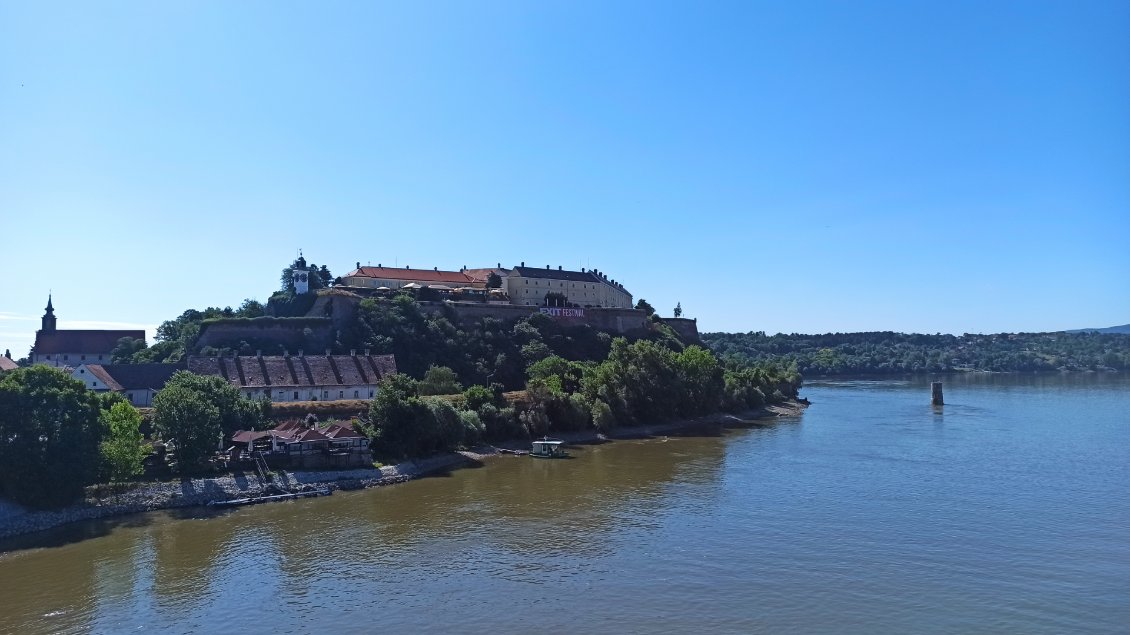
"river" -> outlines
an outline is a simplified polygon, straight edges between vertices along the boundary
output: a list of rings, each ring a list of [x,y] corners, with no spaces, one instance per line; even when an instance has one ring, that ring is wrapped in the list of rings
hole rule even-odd
[[[0,542],[0,633],[418,632],[426,628],[469,633],[587,632],[606,633],[1125,633],[1130,627],[1130,377],[1106,375],[1028,376],[981,375],[946,378],[946,406],[931,408],[927,380],[810,381],[802,392],[813,404],[802,416],[716,436],[676,436],[572,448],[574,459],[556,461],[507,456],[487,459],[483,465],[402,485],[228,511],[159,512],[80,524]]]

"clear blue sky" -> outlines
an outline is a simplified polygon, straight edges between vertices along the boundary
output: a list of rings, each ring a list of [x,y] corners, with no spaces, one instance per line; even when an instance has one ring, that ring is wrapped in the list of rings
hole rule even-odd
[[[0,347],[25,356],[50,288],[62,327],[98,322],[154,326],[190,307],[237,305],[247,297],[265,300],[298,249],[339,276],[357,261],[443,268],[527,264],[598,267],[668,314],[678,301],[703,330],[984,332],[1053,330],[1130,323],[1130,2],[1016,2],[159,2],[0,2],[0,238],[8,268],[0,295]]]

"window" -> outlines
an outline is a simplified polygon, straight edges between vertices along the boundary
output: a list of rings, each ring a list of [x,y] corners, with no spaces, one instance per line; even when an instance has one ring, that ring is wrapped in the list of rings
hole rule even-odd
[[[345,398],[344,397],[344,391],[339,391],[339,399]]]
[[[63,358],[64,361],[68,360],[68,355],[64,355]]]
[[[86,358],[86,356],[85,355],[81,355],[81,360],[85,360]]]
[[[101,361],[103,359],[103,355],[100,354],[97,359]]]
[[[299,395],[298,391],[294,391],[293,396],[294,400],[298,400],[299,399]]]
[[[322,394],[323,399],[328,399],[329,397],[329,392],[328,390],[324,390],[323,389]]]
[[[359,391],[355,390],[354,393],[354,397],[355,399],[359,397]]]
[[[371,390],[369,392],[369,397],[372,398],[374,397],[374,392],[375,391]]]
[[[279,392],[278,390],[278,398],[281,400],[285,399],[284,398],[285,392],[280,390]]]

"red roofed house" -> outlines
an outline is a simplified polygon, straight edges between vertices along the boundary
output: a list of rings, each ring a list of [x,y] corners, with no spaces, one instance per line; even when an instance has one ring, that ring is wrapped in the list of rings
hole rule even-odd
[[[485,287],[486,279],[477,277],[465,271],[442,271],[437,268],[430,270],[412,269],[408,267],[402,268],[388,268],[381,266],[361,266],[359,261],[355,270],[342,277],[342,285],[374,289],[382,287],[394,290],[413,284],[424,286],[445,286],[451,288],[472,287],[481,288]]]
[[[323,427],[311,427],[299,422],[287,422],[267,431],[237,431],[232,437],[232,441],[239,450],[246,451],[252,448],[263,456],[269,464],[300,468],[343,467],[371,465],[368,438],[358,432],[348,423],[335,422]]]
[[[18,364],[12,360],[10,351],[5,349],[4,355],[0,356],[0,373],[18,368]]]
[[[75,368],[84,363],[110,363],[111,354],[120,339],[127,337],[144,340],[146,333],[142,330],[58,330],[50,296],[42,322],[42,328],[36,332],[36,338],[32,353],[31,363],[60,367],[70,367]]]

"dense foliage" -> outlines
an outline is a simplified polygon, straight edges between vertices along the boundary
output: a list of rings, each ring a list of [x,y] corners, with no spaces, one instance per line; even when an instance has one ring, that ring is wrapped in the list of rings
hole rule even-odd
[[[0,489],[7,498],[32,507],[46,508],[64,505],[81,495],[83,486],[95,480],[100,460],[99,445],[104,436],[99,399],[80,382],[57,370],[42,366],[14,370],[0,377]]]
[[[371,406],[365,429],[373,440],[373,451],[379,458],[416,456],[447,450],[480,440],[501,440],[591,429],[608,431],[618,426],[667,421],[676,418],[691,418],[724,410],[740,411],[795,397],[801,381],[795,368],[783,369],[770,365],[756,367],[723,364],[708,350],[694,345],[677,351],[658,341],[613,339],[605,360],[575,361],[551,354],[528,365],[525,408],[506,407],[500,385],[471,387],[455,400],[424,397],[424,385],[452,387],[453,373],[444,367],[431,367],[422,383],[399,373],[385,380]]]
[[[162,439],[172,442],[175,447],[178,471],[183,474],[193,473],[201,469],[222,440],[230,439],[236,430],[262,429],[266,423],[269,403],[249,400],[237,389],[219,376],[201,376],[185,371],[177,371],[153,400],[154,426]]]
[[[111,481],[123,481],[141,474],[143,461],[149,453],[149,448],[143,444],[143,438],[140,428],[143,418],[136,408],[122,399],[117,401],[107,410],[102,410],[102,419],[104,438],[100,446],[100,452],[102,457],[104,478]]]
[[[1130,370],[1130,335],[1090,333],[1024,333],[985,335],[967,334],[960,336],[947,335],[905,334],[889,332],[842,333],[818,335],[782,334],[768,336],[763,332],[743,333],[707,333],[701,337],[715,352],[724,357],[754,363],[777,360],[793,363],[806,375],[877,374],[964,371],[981,371]]]

